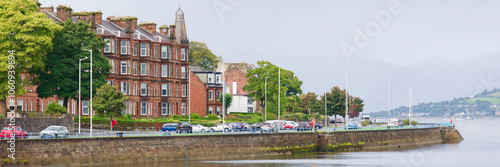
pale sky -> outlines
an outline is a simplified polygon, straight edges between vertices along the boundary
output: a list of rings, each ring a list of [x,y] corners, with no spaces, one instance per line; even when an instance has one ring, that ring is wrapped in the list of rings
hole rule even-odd
[[[325,83],[329,87],[337,86],[346,88],[344,71],[348,71],[348,90],[355,96],[361,96],[365,101],[365,111],[370,112],[388,109],[388,76],[395,95],[395,106],[408,105],[408,82],[413,85],[414,103],[447,100],[457,97],[469,96],[484,89],[496,87],[500,89],[500,78],[498,62],[500,62],[500,1],[488,0],[425,0],[417,1],[403,0],[399,1],[379,0],[271,0],[150,0],[144,1],[122,0],[87,0],[83,1],[57,0],[40,0],[43,6],[68,5],[76,12],[101,10],[104,18],[111,15],[124,16],[128,15],[138,17],[138,22],[144,21],[155,22],[159,25],[174,23],[174,13],[180,6],[185,14],[187,33],[190,40],[206,42],[215,54],[224,58],[225,62],[247,62],[253,64],[260,60],[266,60],[292,71],[303,81],[302,90],[308,92],[324,93]],[[343,53],[340,46],[350,46],[355,48],[356,53],[349,55]]]

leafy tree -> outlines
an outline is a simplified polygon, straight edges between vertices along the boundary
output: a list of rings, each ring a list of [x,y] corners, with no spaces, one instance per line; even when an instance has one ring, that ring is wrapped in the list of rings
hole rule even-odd
[[[329,92],[326,92],[327,102],[327,115],[334,115],[336,120],[338,115],[345,117],[345,111],[346,91],[345,89],[341,89],[337,86],[336,86],[332,88],[331,88]],[[359,112],[362,112],[364,104],[363,105],[363,100],[358,97],[353,97],[349,95],[349,113],[352,110],[357,112],[359,117]],[[325,99],[323,94],[323,96],[321,96],[321,101],[319,102],[322,106],[322,110],[320,110],[319,114],[323,113],[324,115],[324,103]]]
[[[219,57],[212,53],[212,52],[207,46],[205,42],[190,41],[189,44],[190,45],[189,50],[189,63],[192,65],[198,65],[205,70],[212,71],[216,69],[217,67],[217,63],[221,61],[221,57]]]
[[[19,96],[25,93],[24,87],[30,82],[31,78],[25,78],[24,81],[18,75],[26,72],[32,75],[32,69],[41,68],[45,65],[41,60],[43,55],[52,48],[52,39],[54,35],[61,27],[56,24],[43,13],[38,13],[37,1],[29,0],[8,0],[6,1],[0,1],[0,101],[1,115],[6,115],[6,98],[9,94],[9,80],[15,80],[15,95]],[[15,78],[8,78],[10,74]],[[10,53],[8,51],[15,51]],[[13,56],[8,56],[12,54]]]
[[[350,105],[349,112],[348,114],[350,118],[360,117],[359,116],[359,111],[356,109],[358,108],[357,104],[352,104],[354,105]]]
[[[311,109],[313,111],[318,111],[321,109],[321,105],[317,98],[319,96],[312,92],[308,92],[307,94],[303,94],[299,95],[300,103],[300,105],[302,113],[309,114],[311,113]]]
[[[122,115],[122,110],[126,109],[126,105],[123,103],[126,102],[129,98],[129,97],[122,94],[122,92],[118,91],[116,87],[114,87],[109,84],[106,84],[97,89],[97,94],[94,98],[93,103],[93,108],[101,115],[108,117],[109,117],[111,121],[113,118],[118,117]],[[111,127],[110,125],[111,129],[112,131],[112,125]]]
[[[280,71],[279,67],[274,65],[267,61],[257,61],[258,66],[257,68],[248,70],[246,76],[248,79],[248,85],[243,86],[243,90],[251,93],[247,95],[256,101],[260,101],[261,107],[265,107],[265,77],[269,77],[267,80],[267,102],[271,105],[267,105],[268,109],[267,111],[273,113],[277,114],[278,102],[278,93],[279,87],[281,87],[280,91],[281,97],[280,99],[281,109],[280,113],[290,105],[289,101],[293,99],[293,95],[297,95],[302,93],[301,87],[302,83],[298,78],[293,72],[285,69],[281,69],[281,85],[278,84],[279,79]]]
[[[232,94],[225,93],[225,109],[224,111],[226,116],[227,114],[227,108],[229,108],[232,104],[233,97]],[[224,101],[223,100],[223,96],[220,96],[219,99],[220,102]]]
[[[55,96],[64,98],[63,106],[67,107],[69,98],[76,99],[78,94],[79,69],[79,60],[85,57],[89,58],[88,60],[82,61],[82,70],[90,69],[90,52],[83,49],[92,49],[93,69],[93,90],[100,87],[106,83],[106,77],[109,73],[111,68],[109,61],[100,51],[105,45],[105,42],[100,38],[90,29],[88,24],[82,22],[72,23],[71,19],[65,22],[59,23],[63,28],[56,36],[53,41],[54,45],[54,49],[47,54],[43,61],[47,65],[38,72],[39,76],[37,91],[38,97],[43,98]],[[82,72],[82,98],[90,98],[90,78],[89,80],[90,73]]]
[[[57,113],[63,114],[67,113],[67,109],[59,104],[55,102],[48,104],[46,111],[45,112],[45,113],[50,114],[59,114]]]

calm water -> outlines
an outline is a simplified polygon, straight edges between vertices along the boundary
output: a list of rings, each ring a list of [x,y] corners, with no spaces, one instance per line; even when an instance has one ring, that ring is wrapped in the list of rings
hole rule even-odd
[[[364,151],[324,154],[326,153],[308,153],[280,156],[261,157],[253,159],[247,159],[216,161],[181,161],[119,165],[112,165],[118,167],[147,166],[171,166],[180,167],[184,166],[229,167],[243,166],[254,167],[308,167],[313,166],[317,167],[330,166],[446,166],[454,167],[459,166],[500,166],[500,129],[497,124],[500,122],[500,118],[480,118],[472,120],[454,120],[457,128],[463,136],[465,140],[459,143],[454,143],[436,145],[417,149],[388,151]],[[450,120],[438,119],[426,119],[422,118],[419,122],[445,122]]]

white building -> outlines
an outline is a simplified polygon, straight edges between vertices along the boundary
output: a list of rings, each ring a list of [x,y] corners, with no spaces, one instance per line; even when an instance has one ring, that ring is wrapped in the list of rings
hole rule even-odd
[[[231,85],[225,89],[226,94],[227,93],[232,94],[233,98],[231,105],[227,110],[228,114],[231,113],[253,113],[255,108],[255,104],[252,100],[252,99],[248,97],[248,93],[246,91],[242,90],[241,86],[238,85],[236,81],[233,81]]]

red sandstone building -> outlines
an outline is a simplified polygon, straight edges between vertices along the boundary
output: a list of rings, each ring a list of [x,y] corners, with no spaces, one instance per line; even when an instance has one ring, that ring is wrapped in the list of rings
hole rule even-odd
[[[190,78],[191,76],[190,85],[191,89],[190,93],[190,97],[191,113],[196,113],[201,116],[205,116],[211,114],[222,115],[222,104],[220,100],[219,102],[219,97],[222,96],[222,90],[223,86],[222,83],[221,72],[205,71],[198,66],[190,65]]]
[[[188,73],[189,63],[188,59],[189,43],[187,37],[183,11],[179,9],[176,13],[175,25],[159,27],[160,32],[157,31],[156,23],[150,22],[137,23],[137,18],[128,16],[122,17],[112,16],[102,20],[102,12],[77,12],[73,13],[71,8],[66,6],[59,6],[56,13],[52,7],[41,7],[40,11],[56,22],[61,22],[71,19],[75,22],[80,21],[89,23],[98,36],[109,43],[101,51],[110,61],[112,67],[111,73],[106,79],[110,84],[118,88],[121,92],[129,97],[129,101],[125,102],[127,108],[122,114],[131,114],[143,117],[165,117],[173,115],[188,115],[188,93],[189,77]],[[26,87],[27,93],[16,98],[10,105],[16,105],[18,110],[43,112],[49,103],[58,101],[61,105],[63,101],[56,97],[43,99],[37,97],[36,86],[31,85]],[[68,105],[68,113],[78,115],[78,100],[70,99]],[[89,100],[82,100],[82,116],[89,116]],[[27,76],[21,76],[24,80]]]

